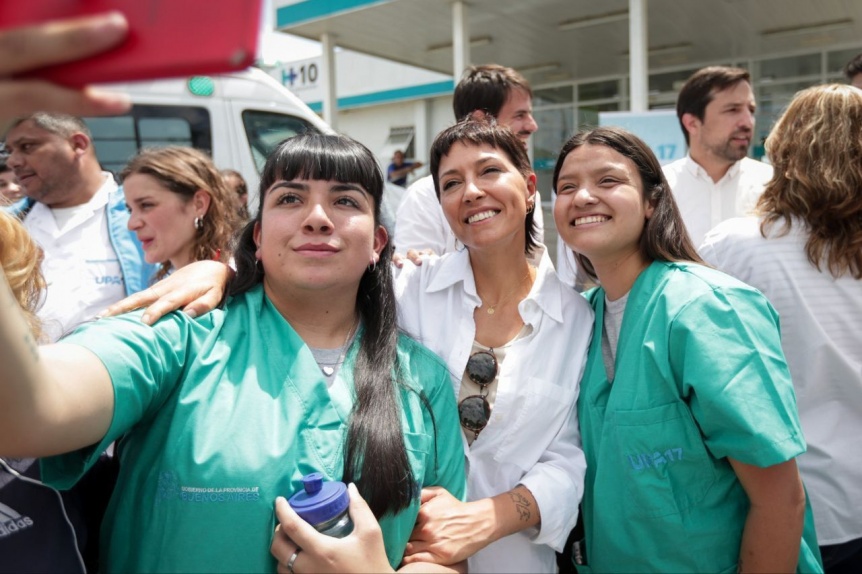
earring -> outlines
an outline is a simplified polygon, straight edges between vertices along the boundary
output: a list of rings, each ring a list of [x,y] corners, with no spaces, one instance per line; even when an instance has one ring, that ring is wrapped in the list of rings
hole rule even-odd
[[[532,213],[535,208],[535,200],[533,200],[533,201],[529,203],[528,208],[527,206],[526,214],[528,214]]]
[[[456,251],[462,251],[467,248],[466,247],[457,237],[454,240],[454,244]]]
[[[377,264],[377,259],[373,257],[372,256],[371,261],[367,267],[367,271],[371,273],[372,273],[376,270]]]
[[[196,216],[194,220],[194,226],[196,230],[201,230],[203,227],[203,218],[200,216]]]

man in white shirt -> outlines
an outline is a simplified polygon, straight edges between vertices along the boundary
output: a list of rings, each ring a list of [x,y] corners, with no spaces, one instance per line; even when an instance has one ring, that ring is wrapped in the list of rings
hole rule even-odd
[[[513,69],[493,64],[469,67],[455,89],[453,96],[453,108],[456,121],[472,114],[488,114],[494,116],[499,124],[507,126],[525,143],[538,128],[532,113],[532,91],[526,79]],[[428,249],[440,255],[456,250],[455,237],[448,225],[437,197],[431,174],[414,182],[408,189],[397,211],[394,244],[398,252],[405,253],[410,249],[421,250]],[[537,197],[534,220],[539,244],[544,241],[543,220],[539,199]]]
[[[697,71],[689,78],[681,90],[677,102],[677,114],[690,151],[686,157],[666,165],[663,169],[694,245],[700,245],[708,231],[723,220],[744,215],[754,207],[766,184],[772,177],[772,166],[746,157],[754,134],[755,116],[755,100],[748,72],[742,69],[717,66],[711,66]]]
[[[7,165],[13,169],[26,197],[10,208],[19,217],[45,254],[42,270],[48,285],[45,301],[39,312],[46,335],[53,341],[95,315],[109,305],[146,287],[154,269],[145,263],[140,245],[127,227],[128,216],[123,195],[110,173],[101,170],[88,128],[80,118],[63,114],[39,112],[14,121],[6,135],[5,141],[9,155]]]

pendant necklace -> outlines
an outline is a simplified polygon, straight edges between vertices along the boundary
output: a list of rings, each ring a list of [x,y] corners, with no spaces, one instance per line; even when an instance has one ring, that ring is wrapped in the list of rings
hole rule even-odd
[[[523,284],[525,280],[531,276],[532,268],[529,268],[527,274],[523,277],[514,290],[503,298],[502,298],[492,305],[487,305],[480,295],[482,303],[481,307],[483,308],[487,307],[486,312],[489,316],[495,314],[496,308],[502,304],[507,302],[516,294]]]
[[[334,364],[328,365],[319,365],[322,371],[328,378],[334,374],[336,368],[342,364],[345,358],[351,339],[359,322],[355,322],[348,332],[343,345],[342,344],[340,355]]]

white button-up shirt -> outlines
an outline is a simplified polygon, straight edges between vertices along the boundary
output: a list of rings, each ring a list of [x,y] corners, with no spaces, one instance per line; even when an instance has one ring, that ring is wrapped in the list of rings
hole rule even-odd
[[[824,265],[820,272],[809,262],[805,247],[809,234],[802,220],[794,218],[790,232],[782,235],[785,227],[781,219],[769,230],[768,239],[761,235],[759,218],[749,217],[726,221],[708,234],[699,252],[708,263],[760,290],[776,308],[781,320],[781,340],[796,392],[799,415],[808,449],[796,459],[811,502],[818,539],[821,545],[835,545],[862,538],[862,519],[859,512],[859,502],[862,497],[862,449],[859,445],[862,427],[862,281],[847,273],[835,279]]]
[[[663,172],[670,186],[694,246],[700,245],[708,231],[724,220],[745,215],[753,209],[763,191],[765,184],[772,178],[773,166],[746,157],[733,164],[718,182],[714,182],[707,172],[688,155],[663,167]]]
[[[110,239],[106,209],[110,194],[118,190],[111,174],[105,173],[105,182],[88,203],[75,207],[69,220],[59,227],[51,208],[37,202],[24,220],[25,227],[44,252],[44,260],[41,267],[47,283],[46,299],[38,313],[46,335],[53,342],[113,303],[126,296],[123,275],[118,257]]]
[[[468,473],[468,500],[476,500],[504,493],[521,484],[528,488],[538,503],[542,528],[515,533],[490,545],[469,559],[470,572],[556,572],[555,550],[561,551],[569,531],[573,528],[583,490],[585,460],[580,445],[576,405],[580,378],[583,372],[593,326],[593,312],[584,298],[561,283],[544,248],[540,248],[537,277],[529,294],[519,305],[519,312],[531,333],[512,342],[502,365],[491,420],[471,447],[464,441]],[[438,258],[426,258],[418,268],[407,261],[396,279],[400,327],[442,357],[450,369],[456,397],[475,336],[474,309],[480,305],[467,249]]]

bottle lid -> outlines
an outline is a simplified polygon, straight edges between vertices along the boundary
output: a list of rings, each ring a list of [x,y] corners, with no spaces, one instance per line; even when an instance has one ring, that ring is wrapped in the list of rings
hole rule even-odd
[[[307,522],[314,525],[328,521],[338,516],[348,508],[349,502],[349,496],[346,485],[342,482],[336,481],[324,481],[321,473],[315,472],[307,475],[302,478],[304,489],[290,497],[289,502],[294,511]]]

